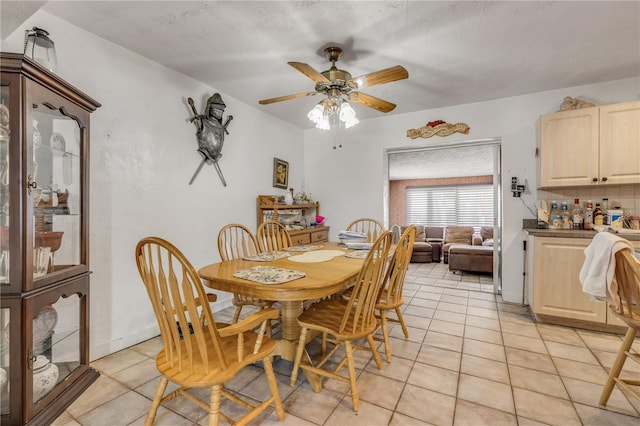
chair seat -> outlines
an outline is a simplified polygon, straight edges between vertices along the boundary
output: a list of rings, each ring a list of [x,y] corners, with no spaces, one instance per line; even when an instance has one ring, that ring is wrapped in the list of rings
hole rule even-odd
[[[609,312],[625,323],[626,323],[628,327],[635,328],[640,330],[640,313],[630,312],[629,315],[619,313],[617,307],[613,304],[609,304]]]
[[[403,302],[403,298],[401,297],[395,301],[391,301],[388,296],[388,292],[386,287],[382,292],[375,306],[376,309],[381,310],[379,309],[390,310],[394,309],[397,307],[402,306]],[[349,288],[342,293],[342,297],[347,300],[351,297],[352,289],[353,288]]]
[[[275,342],[267,337],[263,337],[262,343],[258,352],[253,354],[254,346],[258,336],[255,332],[249,331],[244,333],[243,360],[239,361],[236,349],[238,340],[237,336],[221,337],[221,347],[228,365],[223,370],[219,362],[210,362],[208,366],[210,371],[206,372],[207,364],[201,361],[193,364],[193,373],[180,372],[180,362],[188,364],[189,359],[184,341],[182,341],[182,354],[172,366],[163,349],[156,358],[156,364],[159,372],[181,386],[192,387],[208,387],[218,384],[223,384],[231,379],[243,368],[260,360],[275,350]],[[207,337],[208,353],[215,353],[213,342]],[[189,335],[193,345],[197,345],[195,336]],[[222,324],[216,323],[219,330]]]
[[[390,300],[388,293],[386,288],[380,296],[378,301],[375,306],[376,309],[381,310],[379,309],[390,310],[394,309],[397,307],[402,306],[403,302],[402,296],[399,297],[398,300]]]
[[[353,328],[353,324],[355,309],[352,309],[352,314],[348,319],[343,333],[338,332],[349,302],[341,299],[327,299],[315,304],[301,314],[298,318],[299,325],[309,329],[328,332],[339,340],[350,340],[363,338],[372,333],[375,329],[375,323],[372,323],[368,328],[354,332],[350,332]]]

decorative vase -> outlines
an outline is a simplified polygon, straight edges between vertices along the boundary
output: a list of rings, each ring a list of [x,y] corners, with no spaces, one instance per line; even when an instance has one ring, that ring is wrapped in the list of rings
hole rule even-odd
[[[33,131],[33,135],[32,139],[34,145],[40,145],[42,141],[42,137],[40,131],[39,133],[38,125],[38,121],[34,119],[32,122]]]
[[[287,191],[285,194],[284,199],[286,205],[292,205],[294,201],[292,193],[292,189],[291,191]]]
[[[49,393],[57,384],[59,373],[57,365],[53,363],[51,363],[47,357],[39,354],[33,364],[33,401],[36,402]]]
[[[1,368],[0,369],[0,392],[4,392],[6,387],[7,387],[8,381],[8,375],[5,369]]]

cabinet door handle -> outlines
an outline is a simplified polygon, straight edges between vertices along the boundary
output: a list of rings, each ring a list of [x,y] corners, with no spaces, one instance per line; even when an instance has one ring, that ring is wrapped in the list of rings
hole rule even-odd
[[[37,182],[33,181],[33,179],[31,175],[28,175],[27,185],[27,189],[29,196],[31,193],[31,189],[35,189],[38,187]]]
[[[603,177],[602,180],[603,182],[607,181],[607,177]]]
[[[598,180],[599,179],[595,177],[591,180],[594,182],[597,182]]]

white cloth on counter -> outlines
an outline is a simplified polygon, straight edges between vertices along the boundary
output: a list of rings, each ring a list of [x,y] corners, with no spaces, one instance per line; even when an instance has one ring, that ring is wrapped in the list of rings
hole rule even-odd
[[[594,237],[590,245],[584,251],[586,257],[582,268],[579,275],[580,281],[583,287],[583,292],[589,295],[591,300],[605,299],[611,301],[617,299],[617,285],[613,283],[614,279],[615,265],[615,254],[621,250],[629,250],[633,255],[633,245],[627,240],[608,232],[599,232]]]

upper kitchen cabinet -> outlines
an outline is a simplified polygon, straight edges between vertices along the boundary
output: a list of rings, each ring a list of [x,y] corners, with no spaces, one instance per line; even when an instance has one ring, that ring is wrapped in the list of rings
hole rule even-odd
[[[539,188],[575,186],[634,184],[640,183],[640,101],[574,110],[564,111],[540,116],[540,137]]]
[[[607,105],[600,107],[600,156],[599,167],[601,179],[604,183],[615,184],[640,184],[640,101],[627,103]]]

